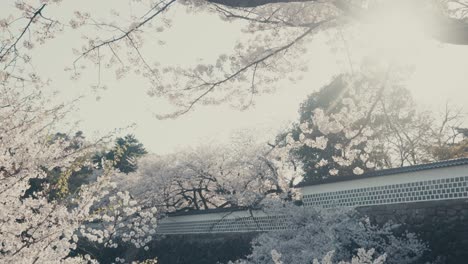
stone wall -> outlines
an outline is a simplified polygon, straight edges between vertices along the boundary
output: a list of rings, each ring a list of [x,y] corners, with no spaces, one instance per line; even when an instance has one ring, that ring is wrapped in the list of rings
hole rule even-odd
[[[154,241],[151,245],[151,251],[155,252],[158,257],[158,264],[207,264],[226,263],[230,260],[233,261],[243,257],[250,253],[250,243],[258,233],[218,233],[216,234],[199,234],[177,235],[166,235],[162,240]]]
[[[455,200],[445,200],[396,204],[371,206],[357,208],[361,213],[368,215],[373,223],[382,224],[390,220],[396,223],[402,224],[401,228],[418,234],[420,239],[427,242],[431,251],[428,255],[426,259],[434,259],[439,255],[441,263],[456,264],[468,263],[468,199],[457,199]]]
[[[439,258],[439,263],[456,264],[468,263],[468,199],[456,199],[452,200],[444,200],[370,206],[357,208],[359,212],[370,217],[372,222],[380,225],[390,221],[401,224],[400,230],[417,233],[420,239],[427,242],[430,250],[426,256],[420,263]],[[214,263],[237,259],[250,253],[250,242],[256,234],[252,233],[218,233],[216,234],[203,234],[169,235],[152,245],[152,250],[159,253],[160,263],[181,263]]]
[[[400,229],[418,234],[420,239],[428,243],[430,251],[423,263],[427,260],[434,260],[437,256],[441,256],[439,263],[468,263],[468,158],[466,158],[377,171],[361,175],[330,177],[320,181],[300,185],[304,206],[319,206],[327,208],[338,206],[358,206],[358,211],[370,217],[373,223],[380,224],[392,221],[401,225]],[[275,216],[255,215],[243,211],[231,212],[219,212],[223,214],[212,212],[199,212],[194,215],[173,216],[161,221],[159,225],[160,234],[170,234],[173,240],[167,240],[169,244],[175,241],[172,245],[183,249],[180,254],[208,254],[219,253],[233,245],[237,253],[231,255],[237,258],[247,254],[249,250],[248,243],[244,240],[238,243],[236,236],[244,236],[230,232],[245,232],[284,229],[288,226],[272,226],[268,218]],[[190,252],[176,242],[182,243],[192,248],[198,248],[197,252]],[[210,246],[205,248],[189,241],[196,241]],[[250,216],[255,217],[255,222],[261,225],[254,225]],[[215,222],[217,228],[211,228]],[[216,263],[203,261],[198,263]],[[212,233],[200,235],[195,233]],[[192,233],[189,237],[183,235]],[[164,246],[164,241],[158,247]]]

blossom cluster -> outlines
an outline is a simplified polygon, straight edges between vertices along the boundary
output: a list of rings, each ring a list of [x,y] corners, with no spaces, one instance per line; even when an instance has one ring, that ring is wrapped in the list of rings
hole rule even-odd
[[[111,182],[116,173],[109,162],[104,162],[103,170],[96,172],[96,180],[81,187],[78,193],[52,200],[48,193],[54,186],[46,184],[30,195],[26,195],[31,187],[31,181],[37,179],[45,179],[50,171],[57,169],[63,173],[78,169],[77,166],[86,166],[90,164],[81,160],[90,158],[97,150],[100,144],[86,142],[83,138],[77,138],[73,141],[55,137],[51,131],[56,131],[55,125],[68,112],[68,108],[64,106],[47,107],[40,93],[32,89],[27,93],[2,86],[0,96],[0,119],[2,123],[0,130],[0,198],[1,202],[0,219],[0,262],[11,263],[47,263],[51,260],[66,263],[79,263],[88,261],[80,257],[69,258],[70,251],[77,249],[77,242],[84,237],[108,247],[116,247],[116,241],[128,241],[137,247],[144,247],[152,239],[151,234],[155,234],[156,221],[154,208],[143,208],[130,198],[129,194],[121,192],[111,196],[115,185]],[[88,224],[100,220],[100,228],[94,228]]]

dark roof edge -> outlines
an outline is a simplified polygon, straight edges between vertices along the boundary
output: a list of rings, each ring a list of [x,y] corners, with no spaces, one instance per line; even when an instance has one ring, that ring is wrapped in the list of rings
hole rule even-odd
[[[195,215],[199,215],[215,213],[231,213],[241,211],[255,210],[259,210],[259,208],[238,207],[228,207],[226,208],[216,208],[206,209],[196,210],[196,209],[184,211],[174,212],[170,213],[166,213],[166,215],[171,217],[176,216]]]
[[[427,170],[441,168],[459,166],[468,164],[468,158],[460,158],[458,159],[453,159],[429,163],[403,167],[380,170],[367,173],[360,175],[331,176],[325,179],[315,181],[311,182],[303,182],[296,185],[295,187],[302,187],[332,183],[344,181],[349,181],[362,179],[374,177],[385,176],[397,174]]]

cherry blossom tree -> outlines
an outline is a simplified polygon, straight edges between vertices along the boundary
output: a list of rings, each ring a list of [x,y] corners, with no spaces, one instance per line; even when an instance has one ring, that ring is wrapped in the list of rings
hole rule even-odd
[[[128,188],[131,194],[135,197],[159,208],[161,212],[166,211],[199,210],[213,208],[242,207],[251,209],[258,207],[265,198],[272,197],[283,199],[293,199],[297,193],[291,187],[300,180],[300,174],[289,171],[276,161],[267,155],[270,148],[266,144],[262,145],[246,140],[224,146],[203,146],[193,149],[189,149],[165,156],[149,156],[140,160],[138,172],[121,180],[121,188]]]
[[[97,78],[93,89],[104,89],[106,84],[101,80],[101,71],[113,70],[117,80],[133,73],[148,80],[148,95],[168,98],[176,109],[159,117],[176,117],[189,111],[199,104],[209,105],[227,103],[242,109],[252,105],[257,94],[274,91],[276,83],[283,78],[298,79],[298,72],[305,70],[304,56],[307,45],[318,31],[330,30],[335,41],[342,35],[342,29],[350,30],[367,23],[375,23],[390,5],[384,1],[365,1],[257,0],[253,1],[191,0],[137,1],[136,15],[115,11],[110,18],[100,18],[77,9],[73,17],[64,18],[49,10],[65,5],[59,0],[20,0],[15,3],[13,14],[0,18],[0,149],[0,261],[10,263],[46,263],[52,259],[64,262],[81,262],[81,258],[68,257],[71,250],[75,249],[77,239],[85,238],[114,248],[118,239],[144,248],[154,230],[155,209],[131,201],[131,194],[148,200],[151,192],[141,186],[130,189],[129,193],[112,191],[111,179],[124,177],[105,164],[96,181],[85,186],[77,194],[50,201],[46,193],[38,192],[29,197],[23,197],[32,178],[45,178],[48,171],[60,167],[66,175],[85,166],[92,166],[88,158],[97,146],[84,141],[78,149],[68,147],[70,143],[59,139],[51,142],[50,137],[58,130],[54,128],[68,111],[66,106],[55,106],[41,96],[40,89],[49,85],[48,76],[39,76],[34,55],[41,51],[37,49],[65,31],[85,29],[84,42],[74,52],[75,58],[66,69],[73,79],[79,79],[85,71],[97,69]],[[293,195],[289,189],[298,177],[298,166],[288,156],[290,149],[304,144],[311,148],[324,149],[329,142],[325,135],[340,134],[346,138],[348,143],[338,147],[341,154],[332,156],[332,161],[342,166],[352,164],[354,160],[361,159],[362,166],[353,167],[353,173],[360,174],[375,163],[370,157],[378,142],[371,139],[378,135],[365,124],[373,120],[373,113],[378,110],[385,115],[387,104],[378,98],[388,90],[386,74],[376,81],[378,89],[369,89],[362,101],[354,100],[352,91],[370,88],[372,82],[360,83],[361,75],[349,77],[346,81],[350,86],[348,97],[341,99],[347,110],[329,114],[326,109],[316,109],[310,119],[300,126],[301,134],[298,139],[288,137],[286,146],[272,150],[229,148],[203,152],[197,150],[163,158],[156,166],[158,170],[146,174],[139,172],[143,183],[147,179],[157,185],[160,191],[152,204],[170,211],[188,208],[194,209],[233,206],[256,206],[267,196],[289,197]],[[175,65],[161,65],[144,50],[147,40],[170,27],[170,9],[178,4],[191,12],[215,12],[227,21],[243,21],[245,35],[230,54],[221,54],[215,63],[183,67]],[[426,23],[428,35],[443,42],[467,45],[465,17],[466,9],[465,1],[433,1],[428,3],[417,0],[417,4],[405,4],[396,6],[415,12]],[[316,136],[310,131],[315,127],[325,136]],[[329,252],[323,250],[318,258]],[[330,169],[330,175],[339,173]],[[159,48],[165,44],[161,39]]]
[[[62,141],[48,142],[48,134],[52,126],[63,114],[63,106],[48,109],[43,107],[38,92],[32,92],[25,95],[15,89],[2,86],[0,115],[2,121],[1,132],[1,172],[0,176],[1,186],[0,195],[2,202],[0,233],[1,237],[0,259],[5,262],[14,263],[34,263],[47,261],[51,259],[64,259],[75,244],[72,239],[73,231],[77,224],[86,217],[86,209],[93,200],[89,195],[93,195],[103,180],[98,181],[94,188],[90,188],[78,208],[69,212],[66,207],[58,203],[49,203],[45,196],[38,194],[36,198],[21,198],[29,186],[29,179],[34,178],[42,178],[46,176],[46,169],[51,169],[55,167],[71,168],[74,161],[81,156],[87,155],[92,148],[88,146],[75,150],[65,151],[67,144]]]
[[[70,251],[76,249],[77,241],[85,237],[115,247],[114,237],[132,242],[136,246],[144,246],[154,232],[156,210],[151,208],[143,209],[125,193],[117,193],[117,198],[111,195],[108,202],[102,199],[112,192],[111,178],[117,174],[109,163],[104,161],[104,169],[98,173],[96,181],[82,187],[78,193],[53,200],[49,199],[47,186],[29,196],[24,195],[30,186],[31,179],[44,179],[52,169],[60,168],[62,174],[69,175],[71,171],[76,171],[85,166],[93,166],[90,161],[92,155],[99,147],[100,141],[94,143],[70,141],[60,138],[53,140],[58,123],[71,108],[63,105],[54,106],[41,96],[40,90],[5,86],[0,86],[0,117],[2,124],[0,131],[0,198],[1,202],[0,219],[0,261],[7,263],[46,263],[52,261],[68,263],[77,263],[85,260],[79,257],[69,257]],[[101,224],[100,228],[93,228],[87,224],[97,221]]]
[[[271,263],[273,258],[286,263],[310,263],[315,259],[320,259],[328,254],[329,261],[335,262],[342,261],[352,261],[354,255],[359,255],[365,252],[369,253],[371,257],[385,256],[385,263],[413,263],[420,260],[427,248],[425,244],[418,240],[415,234],[398,231],[398,226],[388,223],[381,227],[372,225],[366,217],[360,216],[353,208],[337,208],[333,209],[307,208],[276,202],[264,209],[276,213],[280,213],[286,217],[277,220],[289,227],[285,230],[267,232],[260,235],[252,241],[252,253],[245,258],[246,263]],[[364,248],[373,249],[370,251],[363,251]],[[329,252],[333,251],[333,255]]]
[[[342,261],[338,262],[338,264],[381,264],[385,263],[386,258],[386,254],[376,257],[374,255],[375,250],[373,249],[367,250],[360,248],[362,249],[358,249],[356,256],[353,256],[350,262]],[[321,261],[320,262],[317,258],[313,260],[313,264],[333,264],[332,260],[334,252],[335,251],[331,251],[325,255]]]
[[[64,31],[85,29],[83,45],[74,50],[76,57],[67,69],[74,79],[79,78],[86,69],[97,69],[98,75],[94,89],[102,89],[106,86],[100,77],[102,71],[113,70],[117,79],[130,74],[136,74],[148,80],[148,95],[168,98],[175,107],[174,112],[162,113],[159,117],[175,117],[190,111],[196,104],[212,104],[229,103],[238,108],[250,107],[258,94],[273,91],[278,80],[285,78],[298,78],[298,74],[304,67],[304,50],[317,32],[326,31],[333,36],[329,39],[337,45],[342,45],[344,33],[354,34],[367,25],[377,25],[388,20],[393,21],[391,16],[397,14],[417,25],[413,30],[422,32],[429,37],[442,42],[464,45],[468,43],[466,20],[466,2],[457,0],[449,1],[385,1],[337,0],[333,1],[293,0],[226,1],[222,0],[167,0],[161,1],[145,0],[133,1],[133,12],[129,14],[124,10],[114,10],[109,17],[103,18],[78,10],[69,18],[60,17],[48,11],[66,4],[58,0],[44,0],[37,3],[32,0],[22,0],[16,2],[16,12],[0,20],[2,46],[0,50],[0,63],[3,65],[0,80],[7,78],[22,86],[26,82],[36,85],[47,83],[47,78],[39,76],[34,69],[33,55],[37,48]],[[231,54],[221,54],[215,63],[183,67],[172,65],[162,65],[145,50],[145,43],[152,39],[158,39],[159,48],[163,50],[164,40],[157,34],[170,28],[172,16],[169,10],[182,7],[192,12],[209,12],[218,14],[225,21],[236,21],[245,26],[243,37]],[[405,37],[397,34],[393,39],[404,43]],[[413,27],[402,24],[395,32]]]
[[[109,37],[90,37],[90,43],[84,45],[78,53],[78,57],[71,70],[75,75],[79,74],[78,65],[84,66],[83,60],[87,59],[98,64],[114,65],[118,76],[137,68],[137,72],[148,78],[151,83],[150,95],[164,96],[170,99],[177,108],[173,113],[159,117],[174,117],[189,111],[197,104],[217,104],[227,102],[239,108],[249,107],[257,94],[271,91],[280,75],[294,78],[296,72],[302,68],[302,57],[305,47],[315,33],[324,30],[332,30],[336,40],[342,38],[342,28],[357,27],[368,24],[376,24],[396,13],[403,13],[417,20],[418,28],[429,36],[443,42],[461,44],[467,44],[466,24],[464,20],[466,8],[461,1],[414,1],[410,3],[403,1],[321,1],[310,0],[304,1],[256,1],[188,0],[179,2],[195,12],[215,12],[228,21],[243,21],[246,25],[245,29],[246,37],[236,47],[232,54],[222,54],[214,64],[199,64],[194,67],[160,66],[151,63],[151,59],[142,53],[145,29],[156,28],[157,32],[167,29],[165,12],[176,5],[175,1],[150,2],[151,9],[129,25],[120,25],[115,22],[92,22],[90,14],[78,14],[72,25],[92,25],[108,27],[118,33],[111,33]],[[131,49],[130,57],[123,57],[121,51]]]
[[[312,262],[314,264],[331,264],[335,263],[342,264],[381,264],[385,263],[386,258],[386,254],[376,257],[374,256],[375,250],[373,249],[367,250],[360,248],[356,255],[352,257],[351,262],[343,261],[338,262],[334,262],[333,259],[334,251],[328,252],[321,260],[314,258]],[[283,264],[283,261],[281,259],[282,254],[274,249],[271,252],[271,258],[274,264]],[[229,264],[234,264],[232,263],[241,264],[248,264],[249,262],[245,260],[239,260],[235,262],[229,262]]]
[[[281,158],[295,159],[297,164],[303,168],[306,180],[315,180],[337,175],[357,175],[377,169],[414,165],[438,160],[442,156],[437,156],[436,149],[441,150],[449,145],[459,141],[463,138],[458,128],[464,118],[460,111],[456,111],[448,106],[440,119],[435,112],[419,110],[410,93],[402,83],[396,72],[389,72],[384,79],[375,72],[366,74],[342,75],[309,97],[301,106],[299,123],[288,132],[279,135],[274,152]],[[456,158],[456,155],[445,156],[445,159]]]
[[[82,247],[77,250],[79,252],[84,252],[91,255],[95,254],[103,248],[120,248],[122,254],[132,246],[139,249],[149,250],[148,244],[153,240],[156,233],[157,211],[156,207],[148,207],[144,206],[138,201],[132,198],[128,192],[117,191],[113,194],[103,198],[96,203],[93,207],[92,213],[85,223],[79,227],[77,234],[86,239],[85,243],[81,243]],[[125,259],[121,256],[119,261],[124,263]]]

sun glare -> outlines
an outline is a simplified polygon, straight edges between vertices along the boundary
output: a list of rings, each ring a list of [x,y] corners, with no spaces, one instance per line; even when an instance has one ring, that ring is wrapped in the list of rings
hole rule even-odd
[[[412,63],[422,46],[427,45],[428,41],[423,34],[423,27],[422,20],[415,14],[411,14],[407,12],[401,12],[401,10],[386,10],[376,14],[368,24],[364,25],[363,37],[371,51],[380,59],[392,61],[398,63]]]

